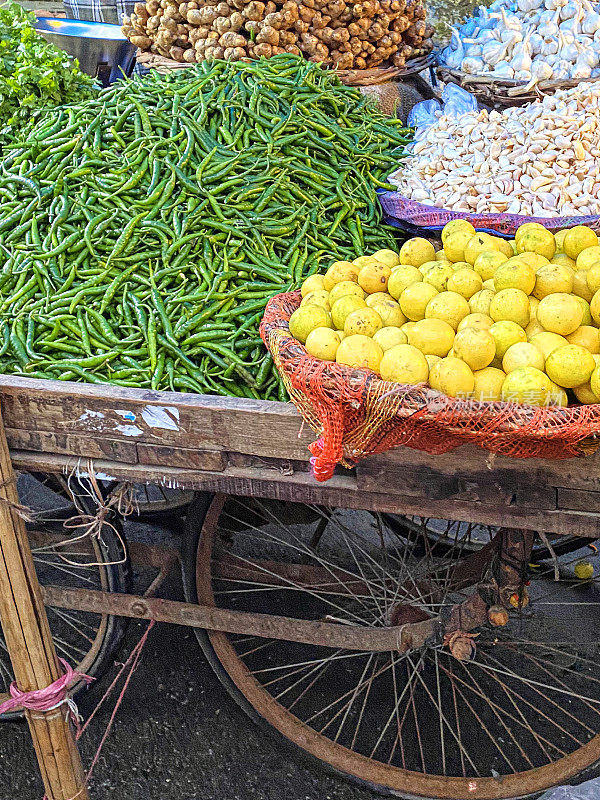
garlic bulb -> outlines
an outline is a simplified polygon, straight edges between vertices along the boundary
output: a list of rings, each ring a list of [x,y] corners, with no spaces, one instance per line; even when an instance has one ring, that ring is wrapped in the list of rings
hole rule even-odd
[[[505,78],[512,77],[534,87],[537,81],[553,79],[583,78],[600,66],[600,0],[495,0],[487,9],[482,7],[457,30],[453,29],[451,43],[444,51],[443,55],[448,66],[473,74],[492,75]]]

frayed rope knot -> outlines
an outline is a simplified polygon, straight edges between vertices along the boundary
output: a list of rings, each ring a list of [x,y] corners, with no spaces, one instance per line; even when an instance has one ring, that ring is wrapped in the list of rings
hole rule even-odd
[[[0,705],[0,715],[20,709],[42,712],[48,712],[58,708],[64,704],[67,705],[74,720],[77,724],[81,719],[76,704],[68,695],[68,689],[80,679],[90,684],[93,678],[72,668],[66,660],[58,658],[64,669],[64,674],[51,684],[43,689],[26,692],[19,689],[14,681],[9,688],[10,698]]]

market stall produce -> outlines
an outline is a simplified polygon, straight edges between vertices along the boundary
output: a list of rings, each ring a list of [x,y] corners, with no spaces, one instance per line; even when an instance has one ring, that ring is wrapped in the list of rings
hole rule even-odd
[[[512,79],[527,83],[527,92],[539,81],[571,79],[575,81],[600,76],[600,16],[597,5],[585,0],[516,0],[496,0],[489,8],[481,7],[477,16],[470,18],[459,28],[453,30],[451,44],[441,53],[441,64],[473,76],[481,75],[502,79]]]
[[[100,93],[96,99],[57,110],[29,129],[4,161],[1,182],[12,193],[0,209],[2,342],[0,368],[5,373],[254,397],[277,397],[279,380],[258,336],[258,324],[269,296],[297,284],[331,257],[353,258],[365,249],[394,245],[393,236],[381,226],[375,190],[410,137],[399,121],[383,117],[358,91],[341,85],[336,77],[294,55],[251,63],[214,61],[200,70],[134,80]]]
[[[93,80],[79,70],[78,65],[63,51],[46,41],[34,28],[35,16],[13,1],[0,5],[0,40],[2,57],[0,61],[0,129],[8,126],[12,130],[29,123],[33,115],[43,109],[91,97],[95,90]]]
[[[584,404],[600,403],[600,250],[596,233],[582,225],[555,236],[537,224],[526,224],[518,230],[513,249],[509,243],[483,233],[477,234],[470,223],[458,220],[447,225],[442,233],[443,248],[436,254],[427,239],[409,239],[397,255],[390,250],[332,265],[324,275],[314,275],[303,281],[301,306],[290,316],[289,330],[314,358],[378,372],[384,380],[402,384],[426,384],[448,396],[481,401],[504,401],[536,405],[568,405],[566,389],[573,390],[573,401]]]
[[[600,216],[600,127],[597,121],[600,104],[600,82],[594,82],[543,97],[540,101],[524,107],[506,109],[502,113],[484,110],[453,116],[440,114],[433,125],[419,131],[409,159],[389,177],[400,195],[410,201],[448,211],[476,214],[502,214],[561,219],[560,224],[575,224],[578,216],[590,219]]]
[[[150,51],[180,62],[195,62],[213,58],[237,59],[267,57],[283,53],[303,54],[312,61],[334,66],[340,69],[362,69],[388,64],[401,68],[408,59],[432,51],[433,28],[426,23],[426,10],[421,0],[367,0],[361,3],[350,0],[237,0],[203,3],[192,0],[150,0],[136,3],[134,13],[124,19],[123,30],[130,40],[143,51]]]

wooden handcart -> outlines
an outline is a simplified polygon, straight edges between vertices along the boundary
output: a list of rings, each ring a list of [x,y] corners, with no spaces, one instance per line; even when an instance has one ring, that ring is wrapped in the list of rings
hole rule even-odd
[[[577,780],[600,760],[600,649],[598,641],[599,581],[575,577],[572,566],[600,532],[600,453],[563,462],[498,458],[471,446],[435,458],[405,447],[366,460],[319,485],[310,474],[307,445],[315,438],[290,404],[51,382],[1,376],[0,405],[13,467],[66,494],[90,480],[104,513],[96,535],[77,540],[85,519],[67,535],[33,521],[25,526],[16,509],[8,457],[3,461],[0,544],[8,572],[0,572],[1,616],[18,683],[24,689],[42,688],[59,674],[39,597],[44,599],[58,651],[92,673],[110,653],[110,641],[117,642],[122,618],[143,618],[194,626],[205,652],[226,688],[255,720],[336,772],[391,795],[452,800],[532,797],[546,787]],[[115,489],[123,483],[164,489],[190,500],[181,551],[187,603],[158,599],[129,593]],[[62,706],[49,715],[28,713],[49,800],[87,796]],[[130,555],[165,571],[173,560],[170,552],[133,543]],[[86,625],[85,648],[65,633]],[[23,647],[36,640],[25,670]],[[40,579],[40,590],[31,567],[31,550]]]

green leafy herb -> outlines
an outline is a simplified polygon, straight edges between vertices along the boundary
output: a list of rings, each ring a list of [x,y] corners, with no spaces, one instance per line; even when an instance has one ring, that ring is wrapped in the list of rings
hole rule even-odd
[[[88,98],[94,93],[95,80],[80,71],[77,61],[71,58],[63,51],[48,42],[34,29],[35,15],[25,10],[13,1],[0,5],[0,129],[9,126],[17,128],[30,121],[35,111]]]

